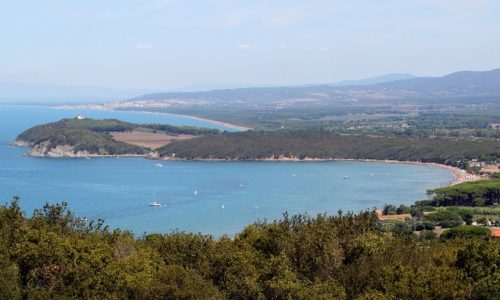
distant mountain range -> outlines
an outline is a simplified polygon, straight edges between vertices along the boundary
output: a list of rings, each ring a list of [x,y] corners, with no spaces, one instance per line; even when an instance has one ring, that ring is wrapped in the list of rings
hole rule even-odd
[[[268,85],[242,84],[192,84],[179,89],[176,89],[168,92],[197,92],[204,91],[221,90],[232,89],[253,88],[257,87],[262,88],[269,88],[282,87],[283,85],[272,84]],[[346,86],[365,85],[369,85],[393,81],[414,78],[416,77],[410,74],[400,73],[391,73],[391,74],[356,80],[345,80],[329,84],[327,85],[338,86]],[[294,85],[289,85],[289,87],[307,87],[314,86],[322,84],[296,84]]]
[[[329,85],[336,86],[360,86],[371,85],[389,82],[400,80],[403,80],[415,78],[413,75],[404,73],[391,73],[393,74],[389,74],[370,78],[358,80],[346,80],[331,84]]]
[[[402,103],[425,104],[454,103],[461,104],[468,104],[489,103],[500,104],[500,68],[489,71],[465,71],[453,73],[442,77],[414,77],[408,74],[394,74],[362,80],[347,81],[331,84],[304,86],[278,87],[263,87],[228,89],[194,92],[173,92],[148,94],[130,99],[129,102],[143,102],[154,101],[157,105],[163,103],[168,107],[191,106],[236,106],[240,107],[263,106],[280,107],[343,104],[349,103],[366,104]]]
[[[451,93],[500,93],[500,69],[493,69],[495,70],[478,72],[470,71],[463,71],[454,73],[441,77],[420,77],[404,80],[399,80],[391,82],[387,82],[377,85],[379,88],[406,89],[426,91],[447,91]]]
[[[489,103],[500,104],[500,68],[489,71],[462,71],[439,77],[415,77],[409,74],[392,74],[359,80],[349,80],[328,84],[291,86],[243,87],[189,92],[183,91],[150,93],[144,90],[121,90],[108,88],[90,87],[74,87],[51,85],[35,85],[11,83],[0,83],[0,103],[6,102],[70,104],[81,103],[98,103],[114,101],[120,101],[120,106],[134,106],[133,102],[140,102],[137,107],[147,107],[149,102],[154,102],[155,107],[189,107],[193,106],[204,107],[265,107],[276,108],[318,105],[347,104],[375,104],[398,103],[424,104],[449,103],[466,104]]]

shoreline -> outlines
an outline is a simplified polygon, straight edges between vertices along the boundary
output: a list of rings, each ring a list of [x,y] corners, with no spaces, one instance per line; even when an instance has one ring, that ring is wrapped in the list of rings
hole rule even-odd
[[[130,110],[124,110],[110,109],[102,108],[98,109],[94,108],[83,108],[83,109],[100,111],[123,112],[141,113],[148,114],[178,116],[190,118],[195,120],[204,121],[217,125],[241,131],[253,130],[253,128],[238,125],[217,120],[200,117],[192,115],[163,112],[138,111]],[[54,109],[75,110],[80,109],[75,107],[69,106],[49,106]]]
[[[380,160],[370,159],[331,159],[307,158],[303,159],[291,158],[284,158],[272,159],[268,158],[262,159],[248,159],[244,160],[234,159],[190,159],[171,157],[160,158],[150,154],[131,154],[109,155],[92,154],[88,155],[49,156],[47,155],[31,155],[27,152],[24,156],[36,158],[65,159],[76,159],[119,158],[142,158],[157,161],[168,161],[191,162],[305,162],[334,162],[336,161],[359,162],[384,163],[389,164],[410,164],[444,169],[450,172],[453,177],[452,181],[448,182],[446,186],[450,186],[466,182],[472,182],[482,179],[481,176],[467,172],[459,168],[441,164],[413,161]],[[11,144],[11,146],[18,147],[30,147],[28,146]]]
[[[301,159],[294,157],[286,157],[282,156],[277,158],[272,157],[257,159],[229,159],[207,158],[197,158],[191,159],[168,156],[160,157],[157,152],[152,152],[145,154],[122,154],[118,155],[106,154],[77,153],[54,155],[34,155],[31,150],[23,156],[39,158],[80,158],[84,159],[99,158],[125,158],[138,157],[151,160],[162,161],[196,161],[217,162],[221,161],[228,162],[322,162],[345,161],[381,163],[404,164],[410,164],[444,169],[450,172],[454,179],[447,183],[447,186],[455,185],[460,183],[476,181],[483,178],[479,175],[469,173],[459,168],[442,164],[429,162],[411,161],[384,160],[368,159],[325,158],[305,158]],[[10,143],[11,146],[29,148],[33,149],[30,144],[24,141],[16,140]]]
[[[328,159],[314,158],[306,158],[302,159],[282,157],[278,158],[250,159],[243,160],[233,159],[188,159],[172,157],[166,157],[159,160],[186,161],[220,161],[263,162],[321,162],[342,161],[365,162],[399,164],[410,164],[444,169],[450,172],[454,179],[448,183],[447,186],[451,186],[465,182],[473,182],[481,179],[481,176],[475,174],[469,173],[462,169],[455,167],[442,164],[429,162],[409,161],[386,160],[366,159],[352,159],[332,158]]]
[[[160,114],[178,116],[188,117],[196,120],[205,121],[218,125],[234,129],[241,131],[244,131],[253,130],[253,128],[234,124],[221,121],[217,120],[200,117],[196,116],[183,114],[167,113],[156,112],[157,113],[155,114]],[[140,111],[138,112],[145,113],[155,113],[155,112],[150,112]],[[122,111],[120,110],[113,110],[116,111]]]
[[[469,173],[462,169],[455,167],[447,165],[436,163],[429,162],[407,161],[385,160],[378,160],[364,159],[360,160],[346,159],[346,161],[358,161],[371,162],[392,163],[405,164],[424,165],[430,167],[444,169],[450,172],[453,177],[453,181],[449,182],[447,186],[451,186],[465,182],[471,182],[476,181],[481,179],[481,176],[475,174]]]

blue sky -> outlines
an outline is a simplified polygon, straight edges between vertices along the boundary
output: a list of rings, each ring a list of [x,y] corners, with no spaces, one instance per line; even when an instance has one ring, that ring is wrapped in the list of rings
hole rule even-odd
[[[96,86],[135,89],[174,89],[197,84],[238,85],[269,85],[323,83],[362,78],[396,72],[436,76],[460,70],[486,70],[500,67],[500,1],[476,0],[323,1],[319,0],[300,1],[286,0],[267,1],[169,0],[131,1],[122,0],[38,1],[2,1],[0,12],[0,82],[11,82]]]

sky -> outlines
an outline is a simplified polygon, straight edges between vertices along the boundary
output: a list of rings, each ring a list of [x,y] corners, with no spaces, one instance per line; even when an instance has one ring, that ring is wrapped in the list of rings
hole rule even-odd
[[[277,85],[327,83],[348,79],[359,79],[391,73],[410,73],[415,75],[438,76],[461,70],[490,70],[500,66],[500,0],[404,0],[388,1],[256,0],[146,0],[12,1],[0,0],[0,82],[109,87],[123,89],[149,89],[168,90],[200,85],[228,86],[235,85]]]

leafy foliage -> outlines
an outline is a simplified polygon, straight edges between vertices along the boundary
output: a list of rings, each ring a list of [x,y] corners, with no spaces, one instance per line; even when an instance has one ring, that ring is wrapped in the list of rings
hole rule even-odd
[[[423,138],[389,137],[381,137],[358,135],[341,135],[326,131],[284,131],[227,133],[221,135],[199,138],[195,140],[177,141],[169,144],[159,149],[160,155],[174,155],[179,158],[192,159],[198,158],[203,159],[229,159],[240,160],[274,158],[284,157],[302,159],[308,158],[327,159],[367,159],[434,162],[460,166],[461,161],[487,155],[500,157],[500,143],[494,140],[437,139]]]
[[[136,154],[140,155],[148,153],[148,149],[141,147],[114,140],[110,132],[122,132],[136,130],[159,132],[169,134],[213,135],[220,133],[217,129],[212,129],[182,126],[181,127],[157,124],[135,124],[112,119],[99,120],[89,119],[77,120],[79,119],[65,119],[60,121],[36,126],[25,131],[18,136],[15,140],[26,142],[32,146],[40,145],[45,143],[47,149],[51,149],[61,145],[66,145],[73,146],[75,151],[87,151],[93,154],[116,155]]]
[[[204,128],[189,126],[174,126],[166,124],[141,124],[140,127],[150,129],[156,131],[164,132],[174,134],[200,135],[204,136],[205,135],[216,135],[221,132],[217,129]]]
[[[499,294],[498,283],[500,276],[500,244],[488,240],[483,233],[471,235],[482,238],[471,238],[470,232],[478,230],[462,227],[450,230],[446,242],[434,238],[420,239],[412,234],[391,232],[380,226],[373,212],[341,214],[335,216],[319,215],[315,217],[284,215],[282,220],[271,222],[257,222],[248,226],[233,238],[223,237],[217,240],[205,235],[179,232],[146,235],[136,239],[130,232],[110,231],[101,222],[83,222],[69,211],[66,204],[46,205],[29,217],[24,216],[16,198],[10,205],[0,206],[0,298],[9,299],[85,298],[96,299],[408,299],[486,299]]]
[[[429,196],[434,197],[430,204],[434,206],[488,206],[500,204],[500,177],[497,176],[490,179],[483,180],[472,182],[467,182],[447,187],[430,190],[427,192]]]
[[[479,237],[486,238],[490,236],[490,230],[487,228],[482,227],[465,225],[462,225],[448,230],[444,232],[441,236],[441,238],[447,239],[460,237],[463,238],[470,238]]]

